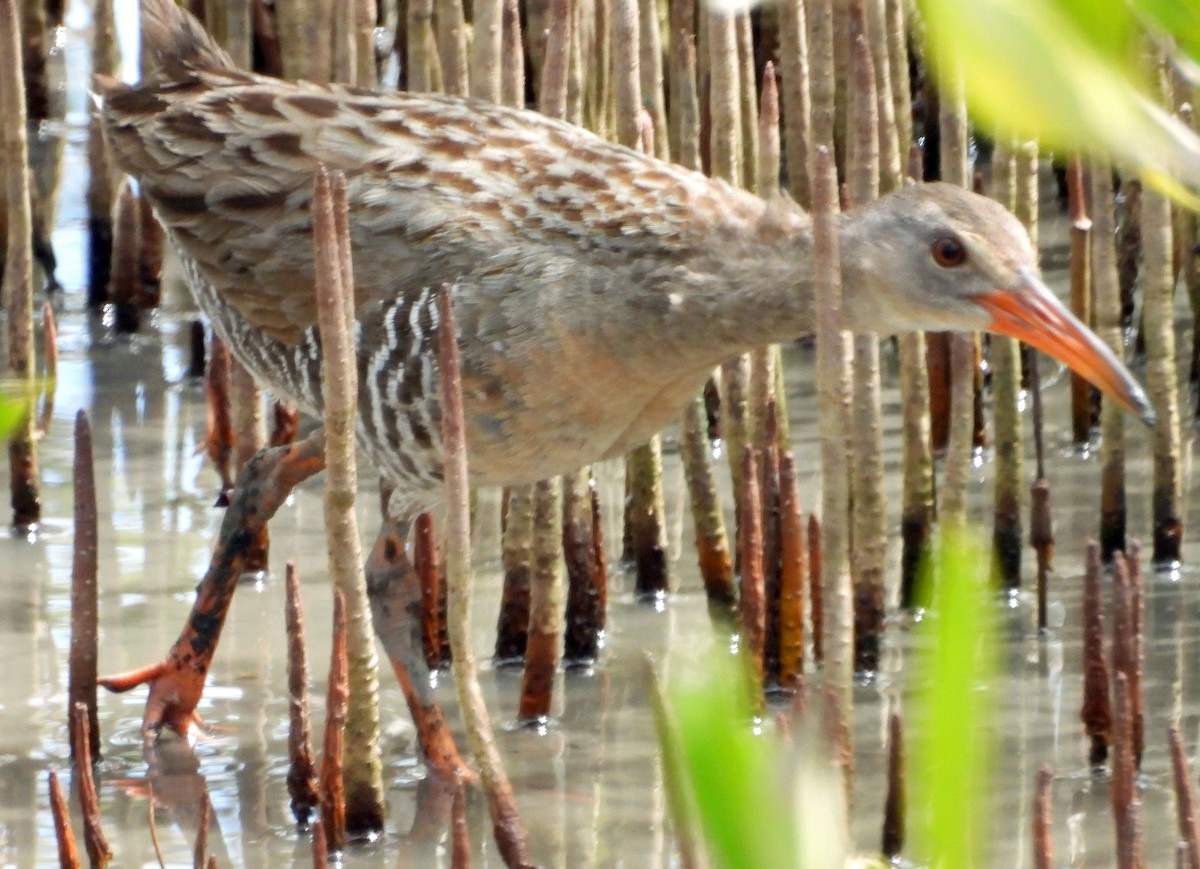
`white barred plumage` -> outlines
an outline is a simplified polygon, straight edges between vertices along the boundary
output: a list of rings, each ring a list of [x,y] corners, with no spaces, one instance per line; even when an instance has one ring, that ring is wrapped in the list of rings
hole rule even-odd
[[[239,71],[194,19],[169,0],[142,0],[143,43],[160,70],[136,87],[98,78],[104,130],[117,164],[136,177],[180,254],[191,288],[232,352],[264,383],[319,417],[322,411],[321,349],[316,327],[310,205],[318,165],[345,174],[354,271],[360,443],[395,493],[367,569],[372,618],[410,702],[427,759],[435,772],[452,777],[466,771],[431,693],[420,634],[421,589],[404,547],[413,514],[437,504],[442,487],[441,413],[435,349],[439,287],[451,287],[461,361],[470,471],[474,485],[516,485],[625,453],[671,421],[717,363],[757,345],[809,334],[815,323],[810,217],[788,200],[771,202],[537,114],[457,98],[283,82]],[[1038,276],[1035,251],[1019,222],[996,203],[958,188],[936,184],[912,186],[843,216],[838,228],[845,323],[850,330],[992,329],[1027,341],[1071,365],[1124,406],[1150,419],[1149,403],[1118,359],[1045,288]],[[282,501],[280,480],[293,484],[321,467],[319,437],[257,455],[236,488],[214,559],[179,638],[161,663],[103,681],[116,691],[150,682],[143,727],[190,727],[230,600],[248,524],[265,522]]]
[[[341,86],[282,82],[238,70],[195,22],[164,0],[145,0],[146,41],[161,71],[135,87],[100,81],[105,131],[118,164],[136,176],[185,260],[190,283],[230,347],[258,377],[316,414],[320,412],[309,201],[316,165],[346,173],[354,260],[363,446],[416,508],[434,502],[441,484],[432,287],[454,285],[473,481],[485,485],[522,483],[634,448],[671,420],[715,364],[754,345],[806,334],[813,328],[810,218],[789,201],[766,202],[742,190],[611,143],[579,128],[536,114],[449,96],[375,92]],[[911,187],[844,216],[841,231],[845,318],[849,329],[992,328],[1023,338],[1067,361],[1134,410],[1145,411],[1145,397],[1108,351],[1037,280],[1036,257],[1020,224],[996,203],[957,188],[936,184]],[[962,252],[961,262],[940,262],[936,250],[947,241]]]

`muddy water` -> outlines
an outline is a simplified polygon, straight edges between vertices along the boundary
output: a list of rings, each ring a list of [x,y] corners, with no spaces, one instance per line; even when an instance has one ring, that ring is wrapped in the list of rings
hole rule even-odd
[[[135,340],[112,340],[104,326],[81,312],[78,292],[68,291],[61,317],[60,381],[52,426],[41,443],[46,521],[35,539],[1,539],[0,641],[5,663],[0,679],[0,855],[5,865],[52,865],[55,859],[44,771],[68,768],[64,714],[71,544],[71,424],[76,408],[87,408],[93,422],[101,523],[101,669],[106,672],[142,665],[162,654],[177,634],[207,560],[221,515],[211,505],[217,477],[193,452],[205,429],[202,386],[184,380],[187,300],[170,296],[163,313]],[[486,671],[483,683],[539,862],[554,866],[657,866],[674,864],[641,667],[645,650],[660,656],[664,671],[683,671],[713,639],[690,545],[678,462],[668,455],[668,499],[676,591],[661,612],[633,601],[630,580],[614,569],[607,644],[599,667],[560,678],[555,721],[545,735],[513,728],[520,676],[514,671]],[[137,734],[144,692],[100,696],[104,752],[100,784],[105,821],[122,867],[155,861],[147,821],[151,788],[162,849],[169,863],[189,863],[200,799],[211,799],[215,820],[211,847],[225,865],[307,865],[307,841],[296,834],[287,808],[283,590],[278,573],[240,587],[200,710],[213,732],[193,748],[170,738],[145,757]],[[1078,549],[1094,520],[1097,464],[1055,447],[1051,469],[1061,552],[1051,611],[1059,626],[1048,639],[1034,635],[1032,600],[995,601],[1004,625],[1003,678],[996,686],[998,759],[993,805],[995,866],[1028,864],[1032,779],[1041,762],[1056,768],[1056,838],[1061,856],[1078,855],[1073,865],[1101,867],[1113,863],[1106,787],[1086,772],[1079,724]],[[1150,745],[1143,782],[1152,865],[1166,865],[1173,852],[1172,802],[1163,734],[1169,716],[1179,713],[1194,745],[1200,720],[1194,679],[1200,611],[1194,602],[1194,573],[1152,577],[1148,616],[1147,731]],[[422,780],[402,695],[385,672],[382,691],[390,823],[382,841],[354,849],[349,865],[436,865],[444,862],[445,797]],[[317,724],[327,659],[330,594],[324,558],[319,482],[301,489],[272,524],[272,564],[293,558],[300,564],[308,618]],[[881,680],[857,690],[855,836],[860,849],[876,848],[881,813],[883,732],[886,716],[908,677],[908,627],[896,623]],[[481,503],[477,548],[476,646],[490,649],[500,584],[495,495]],[[791,400],[808,504],[818,500],[807,353],[795,352]],[[496,866],[483,804],[475,799],[470,806],[474,846]],[[1146,528],[1146,476],[1135,471],[1132,528]],[[1055,434],[1065,428],[1065,383],[1053,383],[1048,392]],[[620,487],[611,473],[604,491],[610,540],[615,540]],[[377,519],[370,495],[359,512],[363,534],[369,536]],[[980,469],[980,503],[986,503],[986,466]],[[441,691],[455,721],[453,691]]]
[[[92,417],[101,518],[101,670],[108,673],[144,664],[163,654],[177,634],[211,550],[221,514],[212,507],[217,478],[195,453],[205,422],[202,387],[183,378],[190,301],[176,291],[137,339],[113,340],[104,323],[83,313],[83,99],[77,87],[67,93],[66,145],[55,235],[66,293],[59,301],[61,372],[52,422],[40,445],[45,522],[33,538],[0,538],[0,863],[19,867],[57,864],[44,775],[52,767],[68,774],[65,717],[71,534],[71,429],[77,408]],[[209,848],[225,866],[309,865],[308,839],[296,833],[287,805],[282,563],[293,558],[300,565],[308,620],[315,724],[320,725],[330,612],[318,479],[300,490],[272,523],[272,575],[240,587],[200,711],[212,727],[194,747],[170,737],[144,755],[138,733],[144,692],[100,696],[104,755],[99,782],[104,821],[121,867],[156,863],[147,819],[151,810],[168,864],[190,865],[201,800],[210,800],[214,819]],[[560,676],[554,719],[545,734],[513,727],[520,674],[486,669],[482,682],[539,863],[560,866],[676,866],[642,672],[644,652],[654,653],[665,673],[685,671],[713,641],[695,565],[678,461],[668,450],[667,496],[675,591],[662,609],[634,603],[631,580],[613,568],[607,644],[594,670]],[[1065,448],[1067,390],[1061,378],[1047,383],[1052,484],[1059,552],[1051,608],[1054,631],[1037,637],[1029,596],[994,601],[1003,625],[1002,675],[996,685],[998,760],[991,802],[990,862],[997,867],[1029,866],[1032,781],[1040,763],[1055,767],[1055,838],[1059,864],[1104,868],[1114,863],[1106,784],[1086,770],[1080,724],[1079,552],[1097,514],[1098,463]],[[1173,864],[1175,827],[1164,733],[1168,719],[1178,714],[1191,746],[1200,738],[1198,574],[1186,570],[1151,576],[1147,618],[1147,753],[1142,781],[1149,866]],[[383,840],[351,849],[347,866],[446,866],[447,796],[422,776],[402,695],[384,672],[382,702],[389,813]],[[854,839],[863,852],[878,848],[883,789],[882,758],[886,717],[911,681],[909,626],[893,623],[884,669],[876,683],[856,689]],[[481,500],[476,546],[476,648],[490,650],[500,587],[495,493]],[[819,501],[810,356],[794,348],[790,368],[793,429],[807,505]],[[1130,528],[1146,534],[1149,480],[1144,435],[1133,431]],[[477,865],[499,865],[482,801],[473,795],[467,808]],[[897,392],[888,389],[889,492],[899,494]],[[609,541],[618,540],[620,483],[610,469],[603,490]],[[975,516],[986,525],[989,466],[979,469]],[[360,509],[360,529],[369,539],[378,520],[370,493]],[[65,43],[69,80],[80,80],[77,33]],[[1062,239],[1045,232],[1051,259],[1062,255]],[[458,720],[452,690],[440,691],[452,722]],[[1198,555],[1194,534],[1185,549],[1192,564]]]

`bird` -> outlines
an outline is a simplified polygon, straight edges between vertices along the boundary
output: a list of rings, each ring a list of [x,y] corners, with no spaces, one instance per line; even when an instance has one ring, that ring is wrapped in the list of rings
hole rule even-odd
[[[413,590],[403,545],[412,519],[442,499],[442,453],[436,348],[438,287],[450,286],[457,324],[471,483],[480,486],[518,485],[628,452],[671,423],[719,363],[758,345],[811,335],[815,328],[812,218],[788,198],[766,199],[534,112],[464,98],[278,80],[239,69],[196,20],[169,0],[142,0],[143,44],[156,70],[136,85],[95,77],[103,130],[116,165],[136,179],[181,259],[189,286],[225,344],[266,387],[320,419],[322,408],[310,209],[317,166],[345,175],[354,267],[359,446],[392,488],[387,529],[376,543],[406,584],[369,583],[377,630],[417,716],[432,708],[403,609]],[[845,325],[850,331],[986,330],[1018,338],[1064,362],[1142,420],[1154,420],[1147,396],[1114,354],[1053,295],[1040,278],[1035,252],[1021,223],[996,202],[952,185],[933,183],[907,187],[841,215],[838,227]],[[105,682],[115,690],[150,683],[144,728],[190,725],[232,589],[210,596],[203,582],[189,623],[164,661]],[[434,772],[460,775],[464,766],[452,750],[421,738]],[[305,474],[320,461],[305,453]]]

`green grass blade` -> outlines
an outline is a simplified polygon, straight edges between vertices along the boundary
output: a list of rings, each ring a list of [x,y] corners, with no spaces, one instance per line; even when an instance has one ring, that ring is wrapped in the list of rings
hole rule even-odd
[[[28,408],[27,403],[21,400],[0,395],[0,441],[7,441],[17,429],[24,419]]]
[[[940,548],[934,608],[920,629],[919,680],[911,720],[912,830],[916,856],[932,865],[965,869],[985,865],[979,849],[986,838],[987,798],[992,749],[990,734],[993,706],[995,635],[986,587],[986,557],[981,546],[964,537],[948,535]]]
[[[973,0],[919,0],[934,57],[962,73],[972,117],[988,129],[1041,140],[1046,149],[1097,153],[1141,169],[1149,182],[1195,208],[1200,202],[1193,193],[1200,190],[1200,140],[1189,128],[1149,99],[1141,48],[1144,35],[1125,0]],[[1178,0],[1141,0],[1149,18],[1186,28],[1195,10],[1195,0],[1186,0],[1185,10],[1168,17],[1165,6]]]
[[[678,740],[677,755],[715,866],[727,869],[796,869],[796,834],[790,796],[782,786],[779,748],[773,741],[753,731],[746,676],[738,660],[717,651],[701,663],[704,672],[693,677],[673,680],[669,691]]]

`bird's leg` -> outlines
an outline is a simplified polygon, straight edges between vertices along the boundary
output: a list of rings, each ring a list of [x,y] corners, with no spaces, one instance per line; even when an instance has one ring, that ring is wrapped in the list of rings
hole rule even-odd
[[[442,710],[436,701],[423,646],[421,621],[422,599],[420,580],[406,550],[411,522],[386,518],[385,510],[385,518],[366,565],[366,576],[374,626],[407,700],[426,761],[432,774],[448,778],[459,777],[474,778],[474,774],[460,756]]]
[[[258,534],[297,485],[325,468],[324,431],[320,430],[300,441],[289,445],[262,450],[246,463],[237,479],[221,528],[209,569],[197,589],[196,598],[184,628],[164,660],[143,668],[105,678],[99,682],[110,691],[121,692],[149,682],[150,688],[143,719],[143,737],[148,741],[164,724],[182,735],[199,719],[195,712],[232,597]]]

